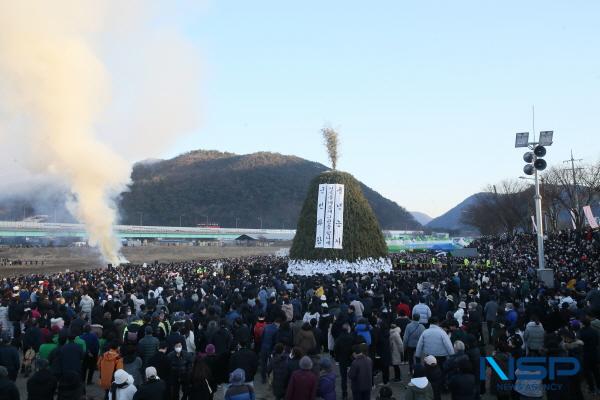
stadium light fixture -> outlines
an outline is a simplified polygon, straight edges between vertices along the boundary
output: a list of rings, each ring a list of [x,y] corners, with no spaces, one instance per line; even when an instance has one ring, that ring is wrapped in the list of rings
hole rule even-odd
[[[540,131],[539,136],[539,145],[544,146],[548,146],[552,145],[553,141],[553,131]]]
[[[529,132],[523,132],[519,133],[516,133],[515,144],[515,148],[526,147],[528,147],[529,143]]]
[[[546,148],[543,146],[551,146],[553,137],[553,131],[541,131],[537,143],[535,140],[535,130],[534,133],[534,142],[529,143],[529,132],[516,133],[515,142],[515,148],[525,147],[531,150],[527,152],[523,155],[523,160],[527,163],[522,170],[526,176],[518,177],[521,179],[530,179],[534,181],[535,193],[534,197],[536,230],[538,253],[538,278],[550,286],[554,284],[552,270],[546,268],[545,264],[544,247],[544,239],[542,219],[542,210],[540,188],[540,181],[539,172],[543,171],[547,166],[546,162],[543,158],[546,154]]]

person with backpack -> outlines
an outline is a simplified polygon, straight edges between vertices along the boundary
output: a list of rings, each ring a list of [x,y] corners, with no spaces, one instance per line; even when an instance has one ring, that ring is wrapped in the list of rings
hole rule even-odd
[[[412,314],[413,319],[406,327],[404,333],[403,340],[403,344],[405,347],[405,356],[408,361],[409,365],[409,371],[412,372],[414,368],[415,361],[414,357],[417,345],[422,334],[425,330],[424,325],[420,323],[420,314]]]
[[[123,361],[118,349],[118,343],[114,341],[109,344],[109,350],[102,355],[98,360],[99,382],[99,386],[108,393],[112,384],[115,371],[123,369]]]
[[[230,385],[228,389],[225,391],[224,400],[255,400],[255,393],[253,387],[245,384],[245,374],[244,370],[240,368],[233,371],[230,376],[229,381]]]

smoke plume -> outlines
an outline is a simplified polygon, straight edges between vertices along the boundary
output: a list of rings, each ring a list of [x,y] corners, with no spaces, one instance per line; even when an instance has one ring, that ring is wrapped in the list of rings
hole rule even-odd
[[[126,101],[118,102],[111,95],[125,93],[110,86],[125,83],[126,76],[113,72],[102,59],[107,39],[123,38],[124,44],[137,35],[123,27],[144,28],[144,19],[150,15],[143,3],[129,2],[140,7],[114,7],[118,3],[60,0],[49,2],[24,0],[3,2],[0,6],[0,141],[1,155],[39,175],[51,175],[66,183],[72,194],[67,201],[68,209],[86,228],[91,245],[97,245],[104,259],[117,265],[120,259],[120,244],[112,230],[118,218],[114,200],[129,184],[131,165],[127,157],[134,153],[127,152],[127,145],[143,137],[149,138],[142,147],[150,156],[164,143],[163,139],[178,132],[192,130],[195,126],[194,107],[183,110],[181,116],[173,115],[176,109],[165,107],[169,115],[160,112],[161,104],[169,104],[169,99],[155,93],[162,101],[154,100],[149,109],[143,110],[145,103],[135,108],[136,96],[131,95]],[[179,78],[176,67],[170,68],[168,78],[163,74],[148,76],[166,88],[174,87],[180,91],[194,87],[195,80],[190,65],[194,65],[182,50],[169,60],[175,67],[180,60],[185,73]],[[125,131],[141,126],[138,116],[147,112],[156,120],[165,121],[176,118],[188,122],[170,129],[167,123],[159,124],[158,132],[143,124],[144,131]],[[157,52],[172,47],[179,50],[182,42],[178,38],[161,44],[155,49],[146,43],[144,50],[149,57],[157,58]],[[126,107],[138,120],[118,128],[115,121],[123,122]],[[166,96],[181,95],[176,103],[195,100],[184,94],[166,90]],[[148,66],[139,72],[146,77],[153,67]],[[145,88],[141,96],[147,97],[152,88]],[[119,19],[109,18],[115,10],[119,12]],[[180,85],[181,79],[189,79],[188,86]],[[137,65],[125,63],[132,72]],[[131,60],[144,61],[134,55]],[[138,78],[138,87],[145,87]],[[122,146],[113,146],[118,139]]]

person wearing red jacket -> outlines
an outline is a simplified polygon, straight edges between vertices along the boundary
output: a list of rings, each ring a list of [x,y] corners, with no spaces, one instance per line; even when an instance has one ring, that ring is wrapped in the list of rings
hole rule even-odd
[[[300,369],[293,372],[289,381],[286,393],[285,400],[315,400],[318,386],[318,376],[312,371],[313,363],[309,356],[303,356],[299,363]]]

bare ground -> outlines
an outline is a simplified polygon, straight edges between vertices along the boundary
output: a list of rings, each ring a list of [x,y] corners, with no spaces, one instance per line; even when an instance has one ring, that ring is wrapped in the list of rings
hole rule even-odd
[[[67,270],[79,270],[99,268],[105,266],[97,249],[86,247],[44,247],[42,248],[0,248],[0,259],[5,258],[11,260],[38,261],[38,265],[23,265],[3,266],[0,262],[0,277],[34,273],[53,273]],[[273,254],[284,247],[277,246],[261,247],[227,246],[220,247],[216,246],[175,246],[153,245],[152,246],[126,247],[122,248],[124,257],[132,263],[150,263],[156,260],[160,262],[177,262],[218,258],[230,258]],[[45,265],[40,265],[43,260]]]

